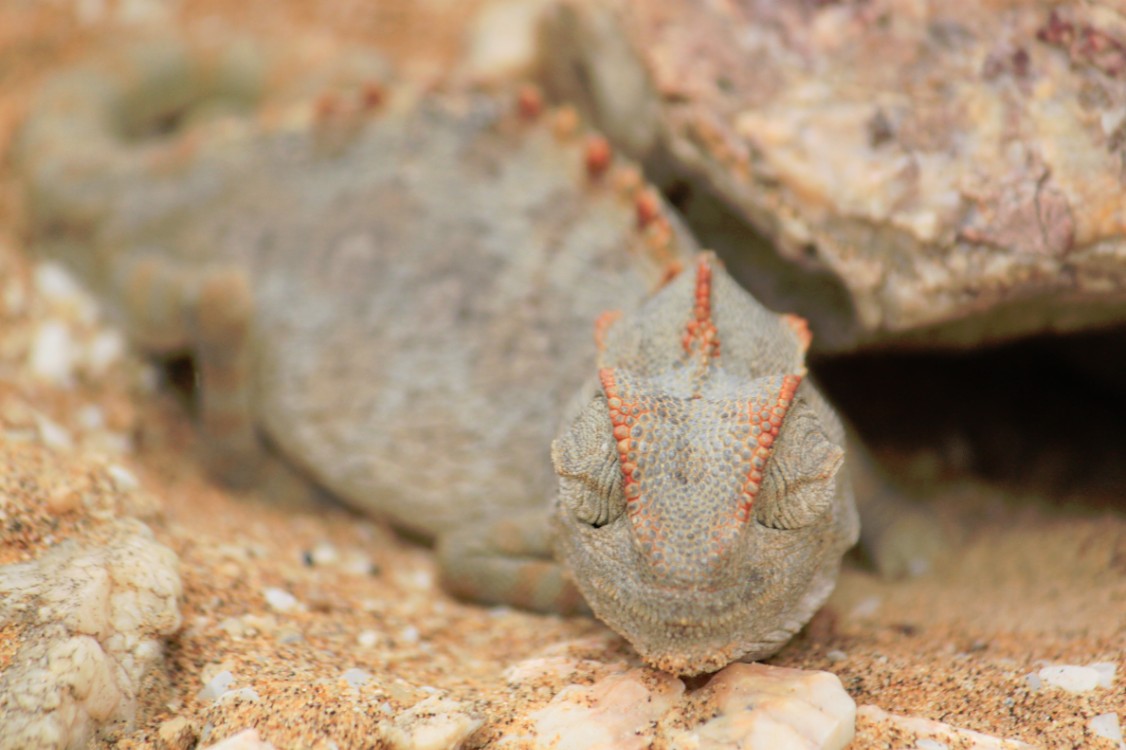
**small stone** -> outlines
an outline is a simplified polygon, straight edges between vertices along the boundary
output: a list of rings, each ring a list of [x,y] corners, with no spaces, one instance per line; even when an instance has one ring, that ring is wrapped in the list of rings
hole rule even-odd
[[[365,630],[360,632],[357,638],[357,641],[360,646],[366,648],[371,648],[377,645],[379,641],[379,634],[373,630]]]
[[[314,566],[329,566],[338,563],[340,559],[340,555],[334,546],[328,542],[319,542],[310,553],[310,559]]]
[[[1117,714],[1113,713],[1106,713],[1094,717],[1088,722],[1088,726],[1094,735],[1117,744],[1118,750],[1126,750],[1126,743],[1123,736],[1120,720]]]
[[[100,430],[105,427],[105,416],[104,412],[98,405],[92,404],[88,404],[78,409],[75,414],[75,420],[81,429],[88,431]]]
[[[235,681],[233,674],[227,670],[223,670],[214,676],[196,695],[196,699],[200,701],[214,701],[230,690]]]
[[[1098,662],[1087,666],[1099,673],[1099,687],[1104,688],[1108,688],[1112,687],[1114,682],[1117,668],[1117,664],[1113,662]]]
[[[92,376],[97,377],[105,373],[110,367],[121,359],[125,352],[126,346],[123,335],[115,329],[108,329],[98,333],[87,346],[83,358],[86,371]]]
[[[1099,687],[1102,676],[1098,670],[1088,667],[1069,665],[1056,665],[1042,668],[1037,674],[1042,682],[1047,685],[1075,693],[1087,692]]]
[[[260,697],[255,689],[248,687],[238,689],[228,690],[220,695],[216,702],[220,704],[237,703],[254,703],[259,701]]]
[[[535,63],[537,29],[547,3],[543,0],[495,0],[485,5],[477,14],[469,35],[467,56],[465,65],[470,77],[477,81],[495,81],[514,78],[528,73]]]
[[[584,750],[591,747],[613,748],[617,750],[641,750],[652,745],[656,723],[680,701],[685,691],[683,681],[665,673],[639,669],[608,675],[589,686],[572,685],[565,688],[545,707],[523,718],[524,727],[513,728],[499,744],[499,748],[554,748],[558,750]]]
[[[826,652],[826,657],[829,662],[835,664],[847,660],[848,656],[846,652],[836,649]]]
[[[970,730],[957,728],[943,723],[923,718],[898,716],[873,705],[864,705],[857,710],[857,728],[858,740],[863,740],[864,746],[875,746],[903,748],[919,748],[923,750],[936,750],[955,747],[967,750],[1031,750],[1032,746],[1017,740],[999,738]]]
[[[129,470],[117,464],[109,464],[105,469],[117,491],[125,493],[136,491],[141,487],[140,482],[136,476]]]
[[[275,612],[284,613],[291,612],[300,609],[300,603],[296,597],[283,589],[272,587],[267,587],[263,592],[264,597],[268,606]]]
[[[274,745],[261,739],[255,728],[244,730],[202,750],[277,750]]]
[[[82,494],[70,485],[63,485],[50,492],[46,498],[46,505],[48,510],[52,515],[59,516],[70,513],[82,506]]]
[[[341,677],[350,687],[357,689],[361,687],[372,679],[372,674],[362,669],[356,668],[350,668],[343,673]]]
[[[162,750],[189,750],[196,745],[197,737],[196,732],[188,720],[183,717],[176,717],[161,723],[158,729],[158,737],[159,745]]]
[[[879,596],[869,596],[860,602],[850,611],[849,616],[852,619],[866,619],[875,615],[879,609],[882,603],[882,598]]]
[[[761,746],[779,750],[841,750],[853,740],[856,706],[836,676],[830,673],[776,667],[762,664],[733,664],[717,674],[703,691],[703,710],[698,713],[711,718],[691,730],[670,734],[672,744],[686,744],[689,736],[699,739],[700,746],[729,747]]]
[[[35,376],[56,386],[68,387],[73,384],[77,349],[69,328],[59,321],[46,321],[40,325],[36,331],[29,354],[29,368]]]
[[[380,727],[383,740],[396,750],[444,750],[458,747],[483,724],[483,720],[471,713],[468,706],[453,700],[436,695],[432,695],[399,714],[389,723]]]
[[[44,261],[35,266],[33,279],[36,293],[48,301],[54,303],[69,303],[85,294],[79,283],[66,267],[56,261]]]
[[[70,431],[57,423],[42,415],[36,414],[36,426],[39,439],[46,447],[56,450],[68,451],[73,448],[74,442]]]

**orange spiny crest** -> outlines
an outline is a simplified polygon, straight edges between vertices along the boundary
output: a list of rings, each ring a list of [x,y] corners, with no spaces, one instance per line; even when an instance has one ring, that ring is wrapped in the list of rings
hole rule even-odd
[[[595,322],[595,339],[596,347],[598,352],[604,352],[606,348],[606,337],[611,326],[623,316],[621,310],[607,310],[600,314]]]
[[[812,333],[810,329],[808,321],[804,318],[795,314],[788,314],[781,315],[783,321],[788,325],[795,334],[798,339],[799,345],[804,353],[809,350],[812,340]]]
[[[361,110],[369,112],[381,106],[387,98],[387,93],[383,86],[378,82],[374,81],[370,81],[363,86],[361,92]]]
[[[552,129],[556,138],[561,141],[569,141],[577,132],[580,124],[580,120],[577,112],[571,105],[563,105],[557,109],[552,119]]]
[[[660,204],[656,194],[650,187],[639,191],[635,197],[635,210],[638,229],[643,230],[653,222],[660,216]]]
[[[623,491],[626,501],[627,512],[632,516],[639,512],[639,501],[641,494],[640,482],[636,474],[637,466],[630,459],[632,444],[632,425],[643,412],[637,403],[625,401],[620,392],[613,368],[601,368],[599,372],[599,378],[606,397],[623,479]]]
[[[606,138],[600,135],[590,135],[586,142],[584,156],[586,169],[589,177],[593,179],[599,178],[609,169],[613,156],[612,148]]]
[[[765,467],[786,415],[802,379],[802,375],[788,375],[783,377],[775,403],[762,403],[751,401],[747,403],[748,419],[751,425],[750,437],[752,452],[751,465],[742,489],[743,499],[738,510],[741,520],[749,519],[755,498],[761,487]]]
[[[324,92],[317,97],[314,104],[314,116],[316,121],[320,123],[329,120],[338,114],[341,108],[341,104],[339,96],[333,92]]]
[[[682,338],[682,344],[686,353],[691,353],[693,344],[697,344],[701,358],[704,363],[719,355],[720,345],[717,329],[712,318],[711,301],[712,273],[710,256],[704,255],[698,260],[693,312]]]
[[[529,84],[522,87],[517,96],[517,111],[522,118],[529,121],[536,120],[542,113],[544,109],[544,104],[543,97],[538,87]]]

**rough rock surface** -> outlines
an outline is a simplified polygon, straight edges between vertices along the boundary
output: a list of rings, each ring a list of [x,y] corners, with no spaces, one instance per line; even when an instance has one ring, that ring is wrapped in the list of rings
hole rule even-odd
[[[176,554],[157,541],[144,523],[125,514],[127,506],[137,504],[114,487],[113,475],[102,465],[73,466],[73,479],[58,483],[43,467],[52,467],[52,459],[43,448],[0,442],[0,465],[10,468],[0,475],[0,547],[5,558],[0,566],[0,638],[4,655],[0,681],[0,746],[6,750],[41,748],[83,748],[96,737],[117,738],[132,728],[146,678],[164,666],[164,639],[179,628],[180,581]]]
[[[650,747],[690,748],[767,747],[779,750],[841,749],[852,740],[856,706],[833,674],[753,664],[734,664],[710,677],[704,685],[690,690],[683,681],[665,673],[637,669],[608,671],[591,685],[572,685],[559,692],[547,706],[518,719],[498,746],[504,748],[553,748],[560,750],[591,748],[638,750]],[[527,679],[536,667],[530,664],[515,667]]]
[[[738,277],[766,304],[809,316],[822,350],[840,350],[887,339],[963,344],[1042,331],[1077,329],[1126,319],[1126,15],[1114,3],[1069,5],[893,2],[723,3],[569,0],[554,16],[543,52],[548,78],[562,97],[579,100],[619,145],[683,180],[697,181],[777,246],[749,242],[736,217],[686,199],[686,214],[705,242],[725,252]]]

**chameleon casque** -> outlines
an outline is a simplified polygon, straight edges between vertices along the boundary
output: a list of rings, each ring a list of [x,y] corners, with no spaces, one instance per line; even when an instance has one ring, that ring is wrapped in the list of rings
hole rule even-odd
[[[230,482],[252,482],[262,470],[264,441],[348,504],[437,542],[445,583],[460,596],[547,611],[594,611],[656,668],[691,675],[774,653],[808,620],[832,590],[843,554],[858,538],[858,519],[848,478],[842,424],[809,380],[803,363],[810,336],[800,320],[767,311],[736,284],[711,254],[701,252],[660,197],[565,109],[551,114],[528,90],[517,98],[362,87],[300,121],[266,127],[241,118],[191,123],[189,114],[217,101],[257,102],[262,80],[236,58],[196,50],[190,42],[163,42],[117,53],[111,63],[70,73],[45,87],[17,143],[16,162],[27,184],[35,244],[44,255],[63,259],[99,292],[141,348],[159,355],[191,353],[199,373],[201,442],[213,471]]]

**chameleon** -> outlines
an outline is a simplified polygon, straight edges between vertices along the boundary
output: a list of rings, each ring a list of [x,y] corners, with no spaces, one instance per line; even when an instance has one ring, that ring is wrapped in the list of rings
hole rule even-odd
[[[198,373],[200,441],[208,467],[228,484],[255,484],[279,456],[346,503],[436,544],[444,585],[460,597],[548,612],[592,612],[628,640],[649,665],[682,675],[716,671],[735,659],[760,659],[778,650],[822,605],[859,530],[841,424],[805,372],[808,327],[759,305],[692,236],[641,174],[567,108],[549,110],[534,88],[506,94],[429,93],[370,80],[269,125],[227,113],[260,106],[265,93],[240,59],[200,54],[188,42],[162,41],[71,73],[45,85],[17,141],[14,160],[26,186],[34,245],[41,254],[65,261],[91,285],[140,348],[157,356],[191,355]]]

